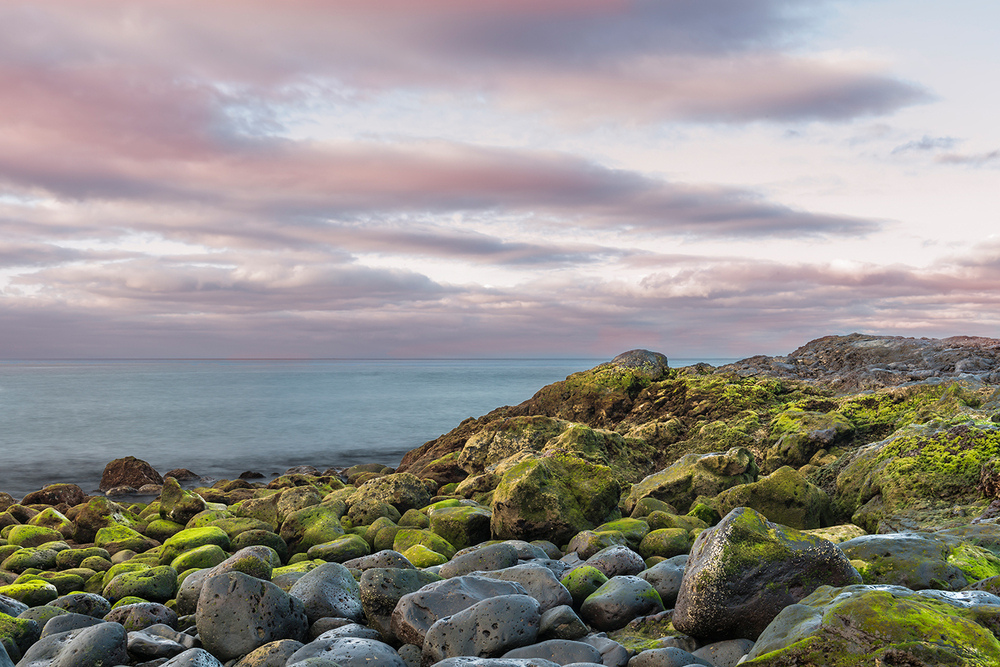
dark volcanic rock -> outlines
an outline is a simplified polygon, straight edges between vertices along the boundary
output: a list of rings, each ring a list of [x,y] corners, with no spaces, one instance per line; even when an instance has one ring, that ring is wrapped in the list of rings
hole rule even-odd
[[[137,489],[146,484],[163,484],[163,479],[149,463],[131,456],[115,460],[107,464],[104,470],[99,487],[103,491],[122,486],[129,486]]]
[[[40,490],[27,494],[20,503],[24,505],[41,504],[53,506],[61,504],[72,506],[85,502],[87,495],[77,484],[67,484],[61,483],[49,485]]]
[[[866,335],[856,333],[845,336],[826,336],[810,342],[784,357],[756,356],[719,368],[723,371],[734,371],[741,375],[763,375],[820,382],[845,392],[896,386],[907,382],[939,378],[975,377],[987,382],[1000,383],[1000,340],[980,337],[958,336],[942,339]]]

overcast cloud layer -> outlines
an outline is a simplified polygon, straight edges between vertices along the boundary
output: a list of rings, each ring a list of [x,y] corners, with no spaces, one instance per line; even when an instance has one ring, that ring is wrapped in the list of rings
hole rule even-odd
[[[949,97],[930,73],[924,81],[899,58],[849,39],[851,22],[863,17],[854,3],[783,0],[403,0],[144,2],[66,1],[0,4],[0,358],[511,356],[609,355],[639,346],[678,356],[736,356],[787,351],[816,336],[859,330],[914,335],[997,334],[1000,248],[992,234],[999,144],[947,113]],[[934,219],[951,196],[965,207],[951,220]]]

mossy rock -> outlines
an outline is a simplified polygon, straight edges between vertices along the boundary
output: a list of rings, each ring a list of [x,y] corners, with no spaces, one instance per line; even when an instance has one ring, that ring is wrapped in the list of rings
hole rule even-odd
[[[376,506],[386,504],[392,505],[401,515],[409,509],[419,509],[429,504],[431,496],[426,486],[420,478],[413,474],[404,472],[385,475],[361,484],[348,502],[350,509],[350,516],[354,517],[357,506]],[[366,521],[358,523],[371,523]]]
[[[160,504],[159,515],[161,519],[168,519],[177,523],[186,525],[193,517],[206,509],[206,500],[196,493],[183,489],[175,478],[169,477],[164,480],[159,500]]]
[[[228,517],[213,521],[208,525],[219,527],[233,540],[241,533],[250,530],[273,530],[271,524],[251,517]]]
[[[234,516],[223,506],[211,506],[192,517],[185,525],[186,529],[201,528],[212,526],[215,522]]]
[[[170,564],[176,571],[181,572],[194,568],[209,568],[219,564],[229,556],[226,551],[216,544],[205,544],[182,553],[172,560]]]
[[[33,620],[19,618],[0,612],[0,639],[4,640],[5,645],[10,642],[12,647],[16,649],[18,653],[22,653],[40,638],[41,625]]]
[[[710,527],[705,522],[694,516],[670,514],[664,512],[656,511],[646,517],[649,527],[653,530],[659,530],[671,528],[679,528],[688,531],[700,530]]]
[[[228,535],[221,528],[214,526],[188,528],[175,534],[165,541],[159,556],[159,564],[164,565],[172,563],[174,559],[184,553],[205,545],[213,544],[225,551],[229,550],[231,546],[231,541]]]
[[[448,557],[427,547],[422,544],[414,544],[402,552],[404,557],[417,568],[425,568],[443,564],[449,561]]]
[[[179,523],[168,519],[157,519],[150,521],[143,533],[147,536],[162,543],[185,528],[184,524]]]
[[[329,542],[343,536],[345,532],[341,524],[343,502],[333,506],[324,503],[303,508],[290,513],[281,526],[279,534],[285,540],[290,554],[306,553],[312,546]]]
[[[94,542],[96,546],[105,549],[112,555],[120,551],[127,550],[142,553],[159,545],[159,543],[126,526],[118,525],[112,525],[101,529],[97,532]]]
[[[681,528],[666,528],[649,532],[638,546],[638,552],[645,560],[654,557],[668,558],[689,553],[692,546],[692,539],[689,531]]]
[[[94,496],[85,506],[75,513],[72,519],[77,528],[74,539],[80,544],[94,542],[97,532],[102,528],[117,525],[133,528],[141,524],[140,519],[125,508],[103,496]]]
[[[232,542],[232,548],[235,550],[240,550],[246,547],[258,545],[266,546],[274,550],[278,555],[279,559],[283,562],[287,561],[288,557],[288,547],[284,540],[274,532],[266,530],[251,530],[240,533]]]
[[[426,530],[401,528],[395,535],[392,549],[404,554],[411,547],[418,544],[445,556],[449,560],[455,556],[456,548],[443,538],[433,532]]]
[[[8,557],[15,552],[23,548],[16,545],[6,544],[0,546],[0,564]]]
[[[112,604],[127,596],[135,596],[153,602],[164,602],[176,595],[178,574],[176,570],[169,566],[161,566],[148,569],[121,573],[110,580],[106,585],[102,594]]]
[[[101,556],[89,556],[82,561],[81,561],[79,569],[87,569],[92,571],[95,573],[100,573],[108,571],[113,565],[110,559],[107,559]]]
[[[1000,559],[981,547],[954,539],[945,539],[932,534],[903,533],[899,534],[866,535],[843,542],[839,545],[861,574],[865,584],[888,584],[905,586],[914,590],[928,589],[959,590],[974,581],[1000,575]]]
[[[32,568],[43,570],[53,569],[56,565],[58,552],[50,548],[42,547],[31,547],[18,549],[10,555],[0,564],[0,568],[11,572],[20,573]]]
[[[646,517],[655,511],[665,512],[671,514],[677,514],[677,510],[670,504],[661,500],[648,496],[640,499],[636,502],[630,513],[631,518],[641,519]]]
[[[715,496],[727,488],[756,481],[759,471],[752,453],[745,448],[734,448],[722,453],[685,455],[666,469],[648,476],[633,486],[625,502],[625,510],[630,513],[641,499],[651,497],[664,501],[686,513],[697,497],[702,495]]]
[[[969,522],[951,511],[957,505],[972,505],[981,502],[977,488],[981,468],[984,463],[1000,455],[1000,427],[994,424],[965,423],[951,426],[910,425],[884,440],[859,450],[837,475],[835,502],[839,511],[870,532],[878,531],[881,523],[886,522],[891,526],[902,521],[908,529],[945,528]]]
[[[372,550],[374,552],[393,549],[396,536],[403,528],[395,524],[390,521],[388,525],[378,530],[373,539]]]
[[[361,536],[350,534],[332,541],[310,547],[306,554],[310,559],[331,562],[343,563],[349,560],[370,554],[371,550],[367,542]]]
[[[457,549],[462,549],[489,540],[491,535],[490,528],[492,513],[488,508],[477,505],[469,505],[443,506],[439,504],[428,512],[428,525],[431,531],[445,539]]]
[[[0,594],[14,599],[31,607],[35,607],[45,605],[59,597],[59,592],[54,585],[41,579],[33,579],[19,583],[15,583],[0,587]]]
[[[256,497],[242,501],[231,508],[237,516],[253,518],[268,524],[275,533],[281,525],[278,516],[278,502],[281,494],[273,493],[264,497]]]
[[[76,530],[76,525],[60,512],[52,507],[43,510],[38,514],[29,520],[29,525],[44,527],[53,529],[59,532],[61,537],[56,539],[71,539],[75,536]],[[33,545],[24,545],[27,546],[35,546]]]
[[[1000,643],[989,628],[995,626],[996,613],[994,605],[969,605],[966,600],[932,597],[900,587],[855,585],[843,588],[821,587],[797,604],[783,610],[757,641],[743,665],[750,667],[783,667],[789,665],[820,664],[832,667],[861,667],[867,665],[961,665],[983,667],[1000,664]]]
[[[32,620],[40,624],[43,628],[48,621],[57,616],[66,615],[69,611],[47,604],[43,605],[32,607],[20,615],[19,618]]]
[[[614,531],[621,533],[626,539],[628,543],[633,549],[638,546],[650,531],[650,525],[645,521],[641,519],[631,518],[622,518],[597,526],[594,530],[595,532]]]
[[[715,503],[719,512],[725,514],[737,507],[750,507],[764,515],[770,521],[802,530],[821,527],[832,522],[831,500],[826,492],[808,481],[799,472],[785,465],[769,475],[751,483],[740,485],[724,490],[716,496]]]
[[[567,553],[575,553],[581,558],[586,560],[603,549],[611,546],[628,545],[628,539],[619,531],[597,531],[585,530],[577,533],[570,541],[566,548]]]
[[[366,542],[374,549],[375,538],[381,529],[390,526],[398,526],[392,520],[386,517],[380,517],[368,525],[363,536]]]
[[[57,530],[41,526],[31,525],[17,525],[12,527],[7,536],[8,544],[24,547],[37,547],[49,542],[64,540],[64,535]]]
[[[867,534],[864,529],[853,524],[843,524],[835,526],[805,530],[803,532],[828,540],[833,543],[838,544]]]
[[[22,583],[27,581],[38,580],[52,584],[56,589],[59,595],[63,596],[75,591],[81,590],[85,584],[85,579],[79,575],[63,571],[65,572],[42,572],[35,574],[22,574],[14,583]]]
[[[410,509],[403,513],[398,523],[401,527],[424,529],[430,527],[430,521],[427,514],[424,511],[416,509]]]
[[[594,566],[583,565],[572,570],[563,576],[560,583],[569,591],[573,599],[574,606],[578,608],[586,599],[608,581],[608,577]]]
[[[532,458],[522,461],[505,472],[493,495],[492,504],[491,532],[496,539],[547,539],[557,543],[565,543],[580,530],[588,530],[614,517],[621,487],[608,468],[572,456],[556,455],[550,457]]]
[[[854,426],[844,415],[836,411],[826,412],[811,411],[794,407],[779,413],[770,423],[770,438],[771,445],[765,452],[762,468],[765,472],[772,472],[783,466],[798,468],[808,463],[816,453],[822,449],[828,450],[851,439],[854,434]]]
[[[80,567],[87,558],[95,557],[99,557],[110,562],[111,554],[105,549],[98,547],[90,547],[88,548],[69,549],[58,552],[56,559],[56,566],[60,569],[66,569]]]

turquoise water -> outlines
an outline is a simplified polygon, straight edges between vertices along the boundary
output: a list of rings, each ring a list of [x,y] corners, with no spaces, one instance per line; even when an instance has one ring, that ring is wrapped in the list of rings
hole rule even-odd
[[[405,452],[454,428],[466,417],[478,417],[502,405],[516,404],[531,397],[541,387],[604,361],[595,359],[556,360],[415,360],[217,361],[209,360],[0,362],[0,489],[18,497],[52,482],[74,482],[88,492],[96,490],[105,464],[113,459],[131,455],[146,460],[162,473],[183,466],[203,476],[231,479],[250,469],[269,476],[294,465],[309,464],[321,469],[371,461],[396,466]]]

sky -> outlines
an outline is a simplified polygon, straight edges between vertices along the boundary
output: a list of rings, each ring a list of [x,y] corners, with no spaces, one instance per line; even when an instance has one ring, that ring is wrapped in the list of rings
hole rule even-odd
[[[1000,335],[1000,53],[995,40],[1000,4],[992,0],[353,0],[214,1],[10,0],[0,4],[0,358],[187,358],[608,357],[638,347],[682,358],[785,354],[818,336],[856,332],[911,336]]]

